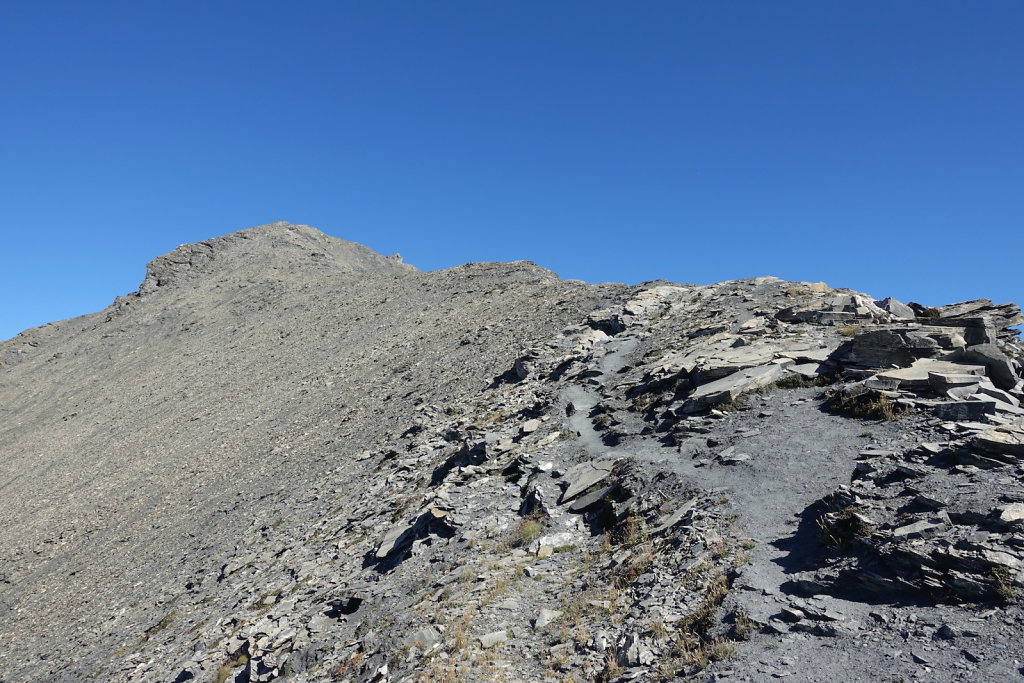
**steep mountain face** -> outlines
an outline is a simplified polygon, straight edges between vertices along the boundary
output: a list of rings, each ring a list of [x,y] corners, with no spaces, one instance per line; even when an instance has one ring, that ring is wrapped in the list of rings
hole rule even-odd
[[[659,680],[686,678],[878,681],[885,677],[1010,681],[1024,658],[1017,591],[1024,583],[1024,420],[1019,308],[980,300],[931,309],[826,286],[761,278],[706,286],[651,283],[634,287],[566,281],[530,263],[474,264],[427,273],[304,226],[275,223],[180,248],[151,262],[139,290],[95,314],[36,328],[0,345],[0,680],[212,681]]]

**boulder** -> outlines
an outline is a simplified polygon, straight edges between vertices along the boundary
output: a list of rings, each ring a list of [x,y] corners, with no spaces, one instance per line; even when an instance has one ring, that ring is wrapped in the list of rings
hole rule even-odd
[[[568,484],[560,499],[560,503],[565,503],[579,495],[592,486],[601,482],[609,476],[616,461],[612,460],[601,460],[597,461],[589,461],[581,463],[572,468],[564,475],[564,479]]]
[[[734,400],[740,395],[751,390],[769,385],[783,377],[785,370],[782,364],[772,363],[736,372],[728,376],[697,387],[683,404],[680,410],[684,413],[694,413],[724,403]]]
[[[875,302],[878,307],[888,312],[894,317],[902,319],[914,319],[916,316],[914,310],[907,305],[891,297]]]
[[[979,420],[996,412],[996,406],[994,401],[952,401],[935,404],[933,408],[934,415],[940,419],[952,421],[965,420]]]
[[[1004,390],[1012,390],[1016,385],[1019,379],[1012,362],[1009,357],[993,344],[978,344],[963,349],[958,355],[958,360],[984,365],[987,369],[987,373],[997,387]]]
[[[490,648],[507,640],[507,631],[495,631],[490,633],[479,636],[478,640],[482,648]]]
[[[1015,429],[1013,425],[995,427],[982,431],[974,437],[973,444],[982,450],[1004,455],[1020,458],[1024,457],[1024,428],[1019,426]]]

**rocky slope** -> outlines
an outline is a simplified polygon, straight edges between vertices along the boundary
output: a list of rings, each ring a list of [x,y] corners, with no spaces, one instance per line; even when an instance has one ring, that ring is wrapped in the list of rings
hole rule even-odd
[[[1024,420],[1019,308],[981,300],[932,309],[814,284],[759,278],[706,286],[648,283],[635,287],[568,282],[530,263],[474,264],[428,274],[302,225],[273,224],[182,247],[152,262],[140,289],[99,313],[38,328],[0,344],[0,681],[157,681],[796,680],[1013,680],[1024,659],[1018,589],[1024,585]]]

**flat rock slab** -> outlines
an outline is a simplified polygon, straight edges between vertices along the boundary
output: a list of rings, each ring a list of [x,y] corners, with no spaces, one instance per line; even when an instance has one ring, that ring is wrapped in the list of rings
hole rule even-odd
[[[561,496],[560,503],[568,502],[590,487],[603,481],[610,473],[616,462],[615,460],[600,460],[581,463],[573,467],[565,474],[564,479],[568,482],[568,486]]]
[[[775,363],[769,364],[738,371],[722,378],[700,386],[695,389],[683,405],[683,412],[690,413],[698,411],[731,401],[743,393],[771,384],[781,378],[786,372],[783,365]]]
[[[885,380],[898,380],[901,386],[911,388],[926,388],[930,386],[929,373],[939,373],[947,375],[985,375],[986,370],[985,366],[930,359],[918,359],[910,367],[884,371],[876,374],[874,377]]]
[[[507,640],[507,631],[496,631],[478,637],[480,644],[483,648],[490,648]]]
[[[985,379],[984,377],[974,374],[947,373],[934,371],[928,371],[928,380],[931,387],[938,393],[944,392],[952,388],[965,387],[970,387],[977,388]]]
[[[592,492],[578,498],[569,506],[569,512],[578,513],[583,511],[602,500],[606,496],[614,491],[618,486],[614,484],[597,489]]]
[[[1011,426],[1003,426],[984,430],[974,437],[974,445],[984,450],[1019,457],[1024,457],[1024,432]]]

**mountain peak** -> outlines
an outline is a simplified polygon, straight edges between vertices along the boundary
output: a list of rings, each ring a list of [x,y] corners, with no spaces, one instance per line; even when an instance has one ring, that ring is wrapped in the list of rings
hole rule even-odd
[[[139,295],[151,294],[159,289],[214,275],[240,274],[250,277],[266,272],[311,269],[351,274],[374,272],[407,272],[417,270],[412,266],[403,264],[398,256],[384,256],[363,245],[330,236],[310,226],[279,221],[241,230],[219,237],[195,243],[181,245],[147,264],[146,276],[139,288]]]

